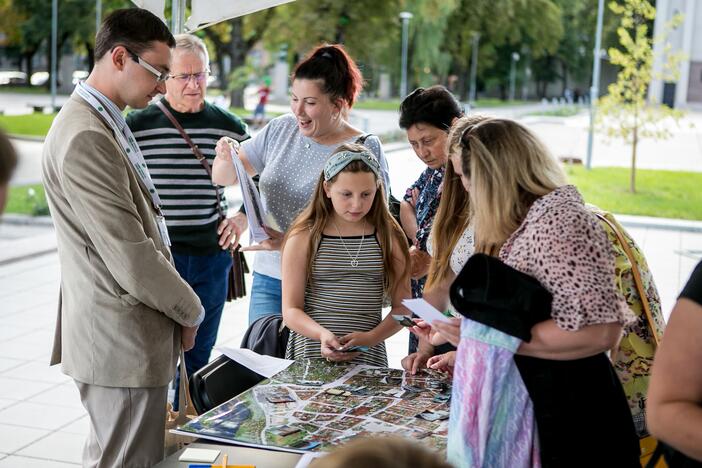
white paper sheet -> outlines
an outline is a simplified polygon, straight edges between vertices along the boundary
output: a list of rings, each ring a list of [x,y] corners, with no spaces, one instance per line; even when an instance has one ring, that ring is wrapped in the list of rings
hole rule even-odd
[[[237,348],[233,348],[225,346],[219,346],[216,349],[231,359],[246,367],[264,377],[269,378],[278,373],[288,368],[295,360],[287,360],[265,355],[261,355],[248,349]]]
[[[182,462],[193,462],[214,463],[221,451],[217,450],[207,449],[193,448],[186,448],[184,452],[180,456],[178,460]]]
[[[241,190],[250,232],[251,238],[254,242],[259,243],[270,238],[263,228],[265,222],[265,212],[257,189],[252,179],[246,171],[236,151],[232,148],[232,159]]]
[[[402,304],[415,314],[431,325],[434,321],[446,322],[450,322],[450,320],[430,304],[423,299],[420,298],[416,299],[403,299]]]
[[[313,460],[322,457],[327,454],[324,452],[308,452],[303,454],[294,468],[307,468]]]

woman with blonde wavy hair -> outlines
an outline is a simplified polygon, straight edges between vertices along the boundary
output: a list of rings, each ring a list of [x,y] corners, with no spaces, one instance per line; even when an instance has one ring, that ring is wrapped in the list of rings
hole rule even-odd
[[[632,322],[633,316],[614,281],[614,262],[609,241],[594,215],[589,212],[575,186],[568,185],[561,167],[538,138],[525,127],[509,119],[491,118],[477,123],[463,122],[452,129],[452,140],[459,142],[452,149],[452,156],[460,156],[462,183],[469,193],[476,252],[498,259],[516,272],[534,278],[551,295],[550,317],[531,326],[529,340],[520,341],[515,349],[514,361],[533,405],[538,437],[541,466],[640,466],[638,441],[623,390],[606,354],[619,340],[623,327]],[[463,317],[459,329],[455,325],[437,324],[436,330],[458,346],[454,375],[454,402],[464,400],[465,407],[484,402],[467,399],[470,377],[460,368],[472,365],[466,358],[474,355],[472,348],[478,345],[470,333],[476,321]],[[468,453],[459,446],[468,442],[469,429],[454,424],[449,439],[449,454]],[[501,421],[508,428],[524,417],[516,410],[514,414],[501,414]],[[455,301],[453,293],[464,285],[453,284],[451,298]],[[501,298],[518,304],[519,297]],[[473,408],[473,414],[483,414]]]

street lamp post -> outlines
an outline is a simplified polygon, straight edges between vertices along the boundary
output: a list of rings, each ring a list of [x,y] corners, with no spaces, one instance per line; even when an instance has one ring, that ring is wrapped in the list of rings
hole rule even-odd
[[[516,63],[519,61],[520,57],[519,53],[513,52],[511,55],[510,79],[509,101],[514,101],[515,97],[516,73]]]
[[[590,89],[590,122],[588,136],[588,143],[586,159],[586,168],[591,170],[592,162],[592,157],[594,133],[595,108],[599,93],[600,70],[601,50],[601,41],[603,22],[604,0],[599,0],[598,7],[595,46],[593,56],[593,72],[592,85]]]
[[[400,96],[401,99],[407,95],[407,82],[408,38],[408,28],[409,20],[414,16],[409,12],[404,11],[399,14],[399,16],[402,21],[402,54],[401,73]]]
[[[96,35],[98,31],[101,23],[102,11],[102,1],[100,0],[96,0],[96,6],[95,29]]]
[[[477,91],[476,86],[477,71],[478,51],[480,35],[478,32],[472,34],[472,52],[471,65],[470,78],[469,99],[469,103],[472,108],[475,104]]]
[[[57,82],[57,59],[58,55],[57,46],[58,12],[58,0],[52,0],[52,20],[51,43],[51,56],[52,60],[51,69],[51,80],[50,84],[51,90],[51,113],[55,112],[56,106]]]

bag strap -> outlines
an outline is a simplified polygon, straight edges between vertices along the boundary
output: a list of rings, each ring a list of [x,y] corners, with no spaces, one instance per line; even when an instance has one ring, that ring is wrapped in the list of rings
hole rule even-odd
[[[602,221],[607,224],[614,233],[623,249],[631,264],[631,269],[637,291],[640,297],[642,304],[656,347],[658,347],[660,340],[653,318],[648,299],[639,268],[632,251],[627,240],[619,229],[608,219],[601,213],[595,212],[594,214]]]
[[[179,402],[179,408],[178,415],[175,422],[180,426],[189,422],[188,416],[198,416],[194,406],[189,389],[189,385],[186,366],[185,365],[185,353],[182,347],[180,349],[180,365]]]
[[[164,104],[160,100],[156,102],[157,106],[170,121],[190,147],[195,156],[207,173],[211,182],[212,180],[212,172],[206,157],[203,154],[199,148],[192,140],[177,120]],[[218,186],[217,188],[213,182],[213,187],[215,188],[217,205],[217,210],[221,220],[226,218],[226,214],[222,208],[221,203],[221,198]]]

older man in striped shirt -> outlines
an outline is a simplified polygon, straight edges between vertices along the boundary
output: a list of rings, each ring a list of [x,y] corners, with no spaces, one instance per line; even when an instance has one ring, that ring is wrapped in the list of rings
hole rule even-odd
[[[126,120],[141,149],[150,174],[162,202],[176,268],[198,295],[206,311],[205,318],[198,331],[194,348],[186,353],[186,367],[189,375],[208,363],[211,351],[215,342],[228,287],[228,272],[231,266],[231,257],[227,249],[238,241],[239,236],[246,226],[245,216],[241,214],[221,221],[219,213],[226,213],[226,203],[221,187],[214,186],[203,163],[211,164],[215,154],[214,148],[218,139],[225,136],[241,141],[249,138],[246,126],[237,116],[207,102],[205,98],[209,68],[209,58],[204,42],[195,36],[184,34],[176,36],[176,47],[173,53],[169,78],[166,82],[166,94],[161,100],[140,111],[130,113]],[[179,405],[177,392],[173,407]],[[177,128],[174,119],[186,136]],[[204,157],[202,163],[197,156]]]

